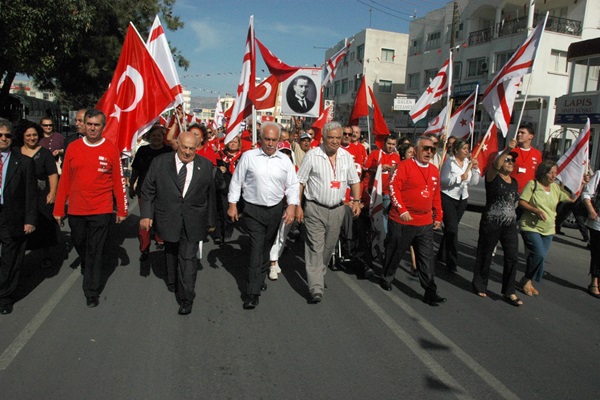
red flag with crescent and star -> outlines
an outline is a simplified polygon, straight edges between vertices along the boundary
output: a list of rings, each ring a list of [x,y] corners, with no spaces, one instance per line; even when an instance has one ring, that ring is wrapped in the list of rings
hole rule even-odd
[[[121,152],[130,149],[138,134],[151,126],[160,115],[174,99],[172,92],[162,73],[146,47],[135,27],[130,23],[115,72],[109,88],[95,106],[106,115],[106,125],[102,136],[113,142]]]

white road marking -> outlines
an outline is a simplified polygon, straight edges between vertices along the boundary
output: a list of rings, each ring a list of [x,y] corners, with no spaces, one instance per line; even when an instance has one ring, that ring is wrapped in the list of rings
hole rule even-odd
[[[350,276],[343,274],[336,275],[353,290],[357,295],[394,333],[443,383],[456,390],[455,394],[458,399],[471,399],[464,388],[412,338],[409,334],[365,292],[355,282]],[[396,295],[391,293],[386,293],[389,298],[416,322],[442,344],[447,347],[450,351],[503,398],[515,400],[520,398],[445,335],[426,320],[416,311]]]
[[[81,275],[79,269],[75,269],[71,273],[59,288],[54,293],[50,298],[15,339],[0,356],[0,371],[4,370],[8,367],[18,354],[31,338],[68,291]]]

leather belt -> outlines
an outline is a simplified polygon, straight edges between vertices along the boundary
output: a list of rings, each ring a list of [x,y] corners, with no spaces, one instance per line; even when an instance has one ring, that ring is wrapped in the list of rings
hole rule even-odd
[[[343,201],[338,204],[331,206],[324,205],[316,201],[307,199],[307,201],[311,202],[321,207],[326,208],[330,210],[332,210],[344,205],[344,203]]]

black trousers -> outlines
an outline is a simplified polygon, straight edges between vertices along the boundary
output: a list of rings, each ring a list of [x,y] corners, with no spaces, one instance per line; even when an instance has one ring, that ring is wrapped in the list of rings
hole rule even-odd
[[[457,249],[458,243],[458,233],[459,223],[467,207],[467,199],[457,200],[447,195],[442,193],[441,197],[442,201],[443,214],[444,232],[440,249],[444,251],[446,266],[449,268],[455,268],[457,264],[458,253]]]
[[[425,296],[430,296],[436,294],[437,288],[434,279],[433,252],[433,236],[434,238],[433,224],[422,226],[415,226],[400,224],[390,219],[388,226],[388,231],[385,241],[385,261],[382,274],[384,279],[390,284],[393,280],[397,269],[404,255],[412,244],[414,249],[418,273],[421,286],[425,291]]]
[[[192,242],[188,240],[183,227],[182,226],[179,242],[171,242],[165,241],[165,259],[167,270],[167,283],[176,285],[179,299],[182,301],[193,302],[195,298],[195,286],[197,275],[197,254],[199,242]]]
[[[508,226],[503,226],[489,221],[482,218],[479,229],[479,236],[472,284],[474,289],[478,292],[484,293],[487,289],[493,250],[496,245],[500,240],[504,254],[504,262],[502,280],[502,295],[509,296],[515,293],[515,280],[517,268],[518,256],[518,231],[516,222]]]
[[[0,255],[0,305],[12,305],[14,301],[11,296],[18,284],[19,275],[22,267],[26,246],[26,235],[17,238],[10,236],[4,213],[0,210],[0,243],[2,248]]]
[[[113,214],[82,215],[69,215],[68,218],[71,231],[71,239],[80,258],[83,275],[83,290],[86,297],[94,297],[99,296],[102,283],[102,255],[111,219]]]
[[[596,229],[589,229],[590,237],[591,256],[590,265],[590,275],[594,278],[600,278],[600,231],[594,230]]]
[[[270,207],[256,205],[246,202],[244,212],[246,220],[246,225],[250,240],[250,256],[247,270],[248,272],[246,294],[251,295],[260,295],[261,289],[269,269],[270,250],[276,238],[277,232],[280,225],[283,213],[283,202]]]

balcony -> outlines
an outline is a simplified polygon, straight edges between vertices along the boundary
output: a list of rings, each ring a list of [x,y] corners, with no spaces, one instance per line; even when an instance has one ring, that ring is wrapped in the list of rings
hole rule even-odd
[[[496,24],[496,26],[472,32],[469,34],[468,45],[471,46],[491,41],[493,38],[522,33],[527,32],[527,17],[516,19],[506,20],[501,23]],[[582,28],[582,22],[580,21],[557,17],[549,16],[545,29],[547,31],[572,35],[577,36],[581,36]],[[546,14],[536,13],[534,16],[534,26],[541,22]]]
[[[469,34],[468,45],[471,46],[491,41],[494,35],[494,31],[493,26],[485,29],[477,31],[472,32]]]

